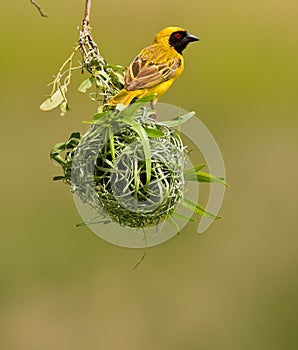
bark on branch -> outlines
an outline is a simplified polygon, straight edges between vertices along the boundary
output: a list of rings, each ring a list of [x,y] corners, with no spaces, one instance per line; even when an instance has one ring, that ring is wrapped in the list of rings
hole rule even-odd
[[[90,18],[91,4],[91,0],[86,0],[85,5],[85,12],[82,24],[82,27],[80,31],[80,38],[79,42],[82,53],[84,58],[86,59],[88,55],[88,52],[91,49],[95,55],[96,56],[100,56],[97,45],[96,44],[91,34],[90,29]]]
[[[86,0],[85,7],[85,13],[83,21],[83,30],[84,28],[84,27],[88,27],[90,22],[90,16],[91,4],[91,0]]]

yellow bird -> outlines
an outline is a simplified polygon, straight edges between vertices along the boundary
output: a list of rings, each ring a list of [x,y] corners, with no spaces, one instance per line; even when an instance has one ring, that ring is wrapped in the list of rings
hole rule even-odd
[[[185,29],[177,27],[167,27],[158,33],[151,45],[143,49],[137,57],[133,61],[128,68],[126,72],[124,88],[117,94],[108,101],[108,105],[115,106],[119,103],[127,106],[135,99],[155,94],[155,103],[161,95],[167,91],[174,81],[182,72],[184,68],[184,61],[182,52],[190,42],[198,41],[198,38],[188,33]]]

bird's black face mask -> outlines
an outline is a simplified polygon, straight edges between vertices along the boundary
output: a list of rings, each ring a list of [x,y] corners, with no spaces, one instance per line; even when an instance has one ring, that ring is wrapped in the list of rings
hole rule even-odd
[[[190,34],[185,31],[178,31],[173,33],[172,33],[169,39],[169,44],[173,47],[174,47],[177,52],[181,54],[182,54],[182,52],[190,42],[198,41],[200,39]]]

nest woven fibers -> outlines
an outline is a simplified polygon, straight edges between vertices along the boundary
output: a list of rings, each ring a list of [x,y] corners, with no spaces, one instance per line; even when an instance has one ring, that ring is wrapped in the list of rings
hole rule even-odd
[[[152,111],[144,106],[139,105],[112,112],[101,113],[95,117],[95,121],[79,142],[72,153],[71,171],[66,173],[66,179],[71,185],[72,191],[79,197],[82,202],[86,203],[96,210],[103,218],[107,217],[125,227],[144,228],[156,225],[170,217],[177,207],[183,200],[184,188],[184,169],[187,158],[184,146],[178,133],[165,125],[155,122],[152,118]]]

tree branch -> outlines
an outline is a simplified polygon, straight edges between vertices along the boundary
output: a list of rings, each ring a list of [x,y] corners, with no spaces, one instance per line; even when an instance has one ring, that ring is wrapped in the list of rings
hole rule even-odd
[[[34,0],[30,0],[30,1],[37,9],[42,17],[48,17],[47,14],[44,13],[41,8]]]
[[[83,29],[88,29],[85,27],[88,27],[90,22],[90,16],[91,4],[91,0],[86,0],[85,7],[85,13],[83,21]]]
[[[86,0],[85,5],[85,12],[82,24],[82,27],[80,31],[80,38],[79,42],[83,56],[85,59],[87,58],[89,49],[98,57],[100,56],[97,45],[92,37],[89,26],[90,22],[91,1],[92,0]]]

